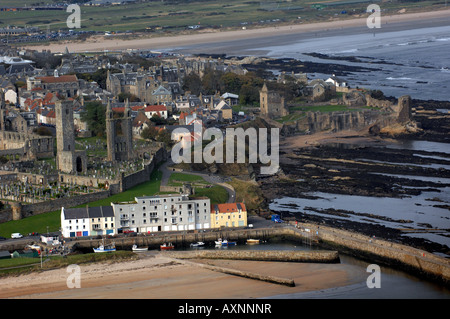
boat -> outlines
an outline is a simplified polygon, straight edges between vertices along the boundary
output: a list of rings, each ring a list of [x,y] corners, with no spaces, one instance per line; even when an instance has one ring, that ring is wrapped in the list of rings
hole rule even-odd
[[[112,252],[116,251],[115,245],[113,244],[105,246],[102,244],[97,248],[93,248],[93,249],[95,253]]]
[[[165,243],[162,245],[160,245],[160,249],[163,250],[169,250],[174,249],[174,245],[173,247],[172,243],[167,244]]]
[[[226,240],[223,240],[219,238],[218,241],[215,241],[215,244],[219,246],[228,246],[235,245],[238,243],[234,242],[231,242],[225,239]]]
[[[259,244],[260,242],[260,240],[258,239],[247,239],[246,243],[249,244]]]
[[[206,244],[203,242],[197,242],[195,243],[191,243],[190,246],[193,247],[202,247]]]
[[[148,251],[148,247],[138,247],[137,245],[133,245],[132,247],[132,251],[137,252],[139,252]]]

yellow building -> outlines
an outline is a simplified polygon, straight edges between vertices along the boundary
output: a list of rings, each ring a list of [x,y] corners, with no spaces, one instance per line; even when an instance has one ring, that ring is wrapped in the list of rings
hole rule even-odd
[[[230,227],[243,227],[247,226],[247,211],[244,203],[227,203],[225,204],[219,204],[211,205],[211,228]]]

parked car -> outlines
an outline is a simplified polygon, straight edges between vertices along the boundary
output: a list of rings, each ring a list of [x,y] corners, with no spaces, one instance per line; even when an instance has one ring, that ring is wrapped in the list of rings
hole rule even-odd
[[[22,238],[23,236],[22,234],[18,233],[12,233],[11,236],[11,238],[15,239]]]

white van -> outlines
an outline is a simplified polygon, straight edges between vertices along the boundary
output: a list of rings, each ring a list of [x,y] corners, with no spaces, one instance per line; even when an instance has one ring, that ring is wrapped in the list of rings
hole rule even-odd
[[[24,237],[23,236],[22,234],[18,233],[12,233],[11,236],[11,238],[15,239],[20,238]]]

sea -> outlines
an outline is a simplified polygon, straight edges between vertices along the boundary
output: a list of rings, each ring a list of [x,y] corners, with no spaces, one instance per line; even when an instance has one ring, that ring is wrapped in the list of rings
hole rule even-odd
[[[384,92],[386,96],[399,97],[403,95],[410,95],[413,99],[450,101],[450,17],[429,21],[420,21],[413,23],[383,23],[383,16],[381,28],[369,29],[366,25],[344,29],[337,28],[313,31],[307,33],[289,34],[223,42],[200,44],[174,48],[165,51],[187,54],[225,54],[229,56],[255,56],[277,58],[291,58],[311,62],[340,64],[371,69],[360,72],[351,72],[343,78],[352,87],[362,87],[370,89],[378,89]],[[325,80],[333,74],[308,73],[309,80],[319,78]],[[326,59],[309,56],[312,52],[325,55]],[[359,62],[345,61],[345,57],[358,58]]]
[[[267,47],[267,56],[275,58],[290,58],[321,63],[343,64],[360,67],[374,69],[368,72],[356,72],[343,78],[348,82],[351,87],[362,87],[370,89],[379,89],[387,96],[397,97],[404,95],[410,95],[413,99],[450,101],[450,26],[439,27],[387,32],[359,34],[348,36],[333,36],[310,39],[286,45]],[[329,74],[312,73],[307,75],[312,79],[317,78],[328,79]],[[309,56],[304,53],[319,53],[327,56],[326,60]],[[360,62],[341,61],[345,57],[356,57]]]
[[[398,97],[409,94],[413,99],[444,101],[450,101],[450,17],[433,23],[424,21],[413,24],[382,24],[381,29],[369,29],[363,26],[348,30],[330,29],[304,34],[291,34],[282,36],[214,43],[183,47],[167,50],[174,52],[186,54],[208,53],[213,54],[226,54],[230,56],[257,56],[281,59],[288,58],[321,63],[342,64],[372,69],[371,71],[351,72],[343,78],[352,87],[362,87],[382,91],[387,96]],[[340,217],[363,223],[371,222],[395,228],[413,227],[418,229],[431,226],[436,232],[405,233],[405,236],[415,236],[450,247],[450,212],[448,208],[436,207],[436,202],[429,199],[438,199],[442,204],[450,205],[450,180],[436,177],[433,181],[443,184],[437,191],[427,191],[417,196],[401,199],[343,195],[328,193],[310,193],[320,199],[310,199],[286,197],[275,199],[270,205],[271,210],[276,211],[296,210],[307,211],[311,214],[321,214],[314,210],[308,211],[308,207],[320,209],[333,208],[371,214],[389,218],[385,222],[355,215]],[[449,290],[390,269],[385,271],[385,290],[367,290],[365,283],[353,286],[288,296],[293,298],[450,298]],[[419,156],[438,157],[449,162],[433,169],[450,169],[450,144],[416,140],[396,143],[385,147],[391,147],[428,152]],[[308,79],[320,78],[326,80],[332,74],[308,73]],[[391,221],[400,218],[413,221],[412,225]],[[432,180],[432,176],[408,176],[423,180]],[[320,58],[311,56],[310,53],[321,53]],[[345,262],[359,262],[351,258]],[[357,62],[351,59],[345,58],[358,58]],[[450,110],[438,110],[445,113]]]

